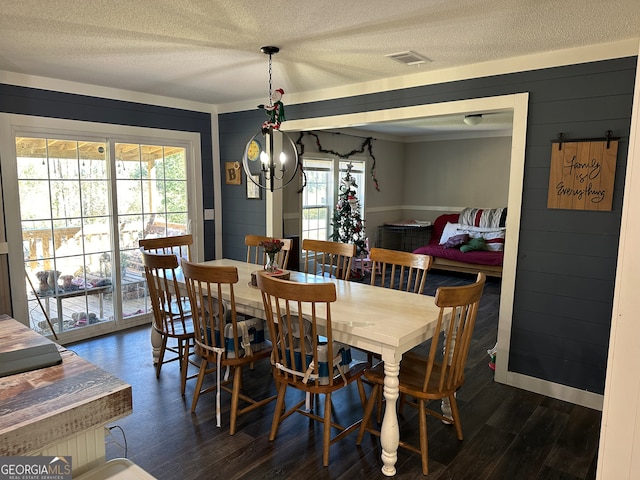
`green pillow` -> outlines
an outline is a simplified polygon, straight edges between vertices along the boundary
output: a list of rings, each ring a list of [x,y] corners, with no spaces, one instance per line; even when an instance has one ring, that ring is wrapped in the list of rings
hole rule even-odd
[[[483,238],[472,238],[470,241],[464,244],[460,247],[460,251],[464,253],[473,251],[482,250],[488,250],[486,242]]]

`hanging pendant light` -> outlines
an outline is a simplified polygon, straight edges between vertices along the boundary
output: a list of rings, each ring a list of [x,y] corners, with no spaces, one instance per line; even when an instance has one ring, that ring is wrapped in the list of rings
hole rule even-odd
[[[295,143],[285,132],[280,131],[280,124],[284,119],[284,107],[281,101],[284,92],[281,88],[272,92],[272,55],[279,52],[279,48],[272,46],[261,47],[261,51],[269,56],[268,70],[269,78],[269,104],[259,106],[270,118],[262,124],[260,131],[251,137],[245,146],[243,158],[243,166],[247,179],[259,187],[272,192],[285,187],[294,179],[299,167],[298,153]]]

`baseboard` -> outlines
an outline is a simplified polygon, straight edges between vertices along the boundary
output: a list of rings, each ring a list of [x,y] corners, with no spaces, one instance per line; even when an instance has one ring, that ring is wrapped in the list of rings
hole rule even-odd
[[[547,396],[553,398],[596,410],[602,411],[604,395],[602,395],[547,381],[521,374],[512,372],[507,372],[507,377],[504,383],[511,386]]]

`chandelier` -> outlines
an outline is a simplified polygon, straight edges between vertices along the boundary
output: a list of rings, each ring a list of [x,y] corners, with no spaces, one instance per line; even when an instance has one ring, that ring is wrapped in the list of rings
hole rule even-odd
[[[272,192],[285,187],[294,179],[299,167],[297,148],[292,139],[284,132],[280,131],[280,123],[285,120],[284,115],[284,106],[281,100],[284,91],[280,89],[272,90],[272,55],[279,52],[279,47],[265,46],[261,48],[261,52],[269,56],[268,66],[269,82],[268,90],[269,105],[259,105],[258,108],[263,109],[268,118],[262,125],[259,131],[249,139],[245,146],[243,158],[243,166],[247,179],[259,187]]]

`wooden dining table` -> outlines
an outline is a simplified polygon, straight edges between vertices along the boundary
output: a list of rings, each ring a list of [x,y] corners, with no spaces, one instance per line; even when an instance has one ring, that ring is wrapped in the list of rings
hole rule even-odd
[[[396,404],[399,395],[398,382],[399,367],[403,354],[433,336],[439,310],[435,305],[433,297],[331,278],[290,271],[290,280],[302,282],[331,282],[336,285],[337,301],[331,304],[332,330],[335,340],[369,352],[380,354],[384,364],[385,377],[383,390],[386,403],[381,430],[382,473],[387,476],[395,476],[399,438],[399,431]],[[240,313],[260,318],[265,318],[260,290],[251,285],[251,275],[259,266],[241,261],[225,259],[202,262],[206,265],[233,266],[238,270],[239,281],[234,287],[236,307]]]

